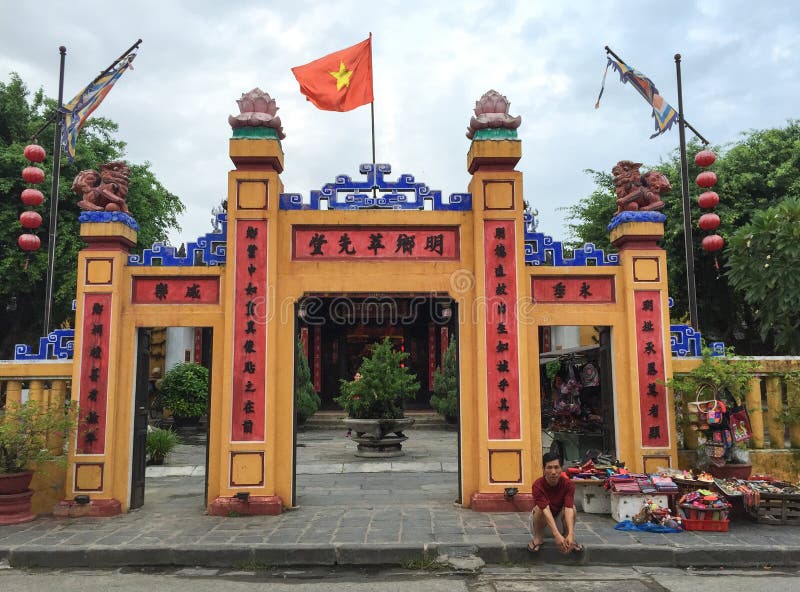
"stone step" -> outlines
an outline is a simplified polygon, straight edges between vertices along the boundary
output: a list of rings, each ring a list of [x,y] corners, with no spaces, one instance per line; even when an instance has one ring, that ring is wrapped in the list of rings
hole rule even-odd
[[[303,429],[344,429],[344,425],[342,421],[345,417],[343,411],[319,411],[305,422]],[[406,417],[415,419],[414,428],[436,429],[449,430],[455,430],[456,426],[447,423],[438,413],[430,411],[406,411],[405,415]]]

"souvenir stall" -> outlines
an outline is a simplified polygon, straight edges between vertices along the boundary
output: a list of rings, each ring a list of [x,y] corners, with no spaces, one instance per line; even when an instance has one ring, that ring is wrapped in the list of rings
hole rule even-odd
[[[717,477],[736,477],[745,478],[749,476],[751,467],[745,445],[752,435],[748,413],[745,405],[737,405],[726,395],[718,391],[711,385],[706,384],[698,387],[694,401],[687,402],[689,429],[699,432],[698,465]]]
[[[608,350],[599,346],[574,347],[567,351],[545,352],[540,356],[541,376],[540,392],[541,398],[543,441],[544,448],[559,454],[565,465],[577,461],[585,462],[590,456],[604,453],[611,456],[615,455],[614,430],[614,411]]]

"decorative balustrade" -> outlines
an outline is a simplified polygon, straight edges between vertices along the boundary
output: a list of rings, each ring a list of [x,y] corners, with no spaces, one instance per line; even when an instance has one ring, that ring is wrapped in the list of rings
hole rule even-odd
[[[750,358],[759,363],[759,368],[752,378],[749,390],[745,402],[749,415],[753,435],[748,446],[753,449],[769,449],[773,450],[800,449],[800,357],[756,357]],[[688,373],[701,362],[699,358],[673,358],[673,370],[675,374]],[[688,424],[685,420],[682,424],[685,448],[693,450],[698,446],[697,433],[690,429]],[[687,401],[683,401],[684,410],[683,417],[687,418],[686,407]],[[798,378],[793,378],[792,373],[798,373]]]

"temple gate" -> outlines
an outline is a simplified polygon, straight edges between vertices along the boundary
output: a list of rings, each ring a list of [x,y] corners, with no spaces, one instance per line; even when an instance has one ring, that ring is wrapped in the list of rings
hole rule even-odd
[[[137,445],[137,390],[144,326],[209,327],[212,337],[207,485],[208,511],[213,514],[275,514],[294,504],[294,345],[302,330],[297,311],[309,297],[361,298],[377,295],[445,303],[453,311],[460,373],[460,503],[479,511],[524,509],[531,506],[530,484],[541,474],[542,421],[540,349],[543,329],[552,325],[603,326],[608,343],[616,455],[637,471],[677,464],[675,421],[663,380],[671,376],[665,254],[655,243],[663,233],[663,216],[657,212],[623,212],[614,219],[611,235],[620,255],[607,255],[589,245],[567,257],[559,243],[536,231],[534,218],[523,200],[522,174],[514,169],[523,153],[516,131],[520,119],[509,116],[507,100],[491,90],[481,101],[500,107],[473,118],[466,166],[472,177],[467,191],[446,198],[406,174],[391,182],[389,165],[361,165],[362,182],[343,175],[308,197],[285,193],[280,176],[284,168],[283,131],[274,119],[258,126],[235,126],[228,150],[234,166],[228,177],[227,212],[218,215],[219,229],[187,245],[186,256],[178,257],[174,248],[156,244],[138,257],[128,252],[136,243],[136,220],[120,212],[84,212],[80,232],[87,245],[79,256],[73,399],[80,405],[82,421],[70,447],[65,499],[56,510],[63,515],[113,515],[139,503],[136,485],[143,477],[143,461],[133,462]]]

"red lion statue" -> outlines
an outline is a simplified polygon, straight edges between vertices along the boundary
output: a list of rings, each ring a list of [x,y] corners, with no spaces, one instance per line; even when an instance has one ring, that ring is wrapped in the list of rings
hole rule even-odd
[[[669,182],[663,174],[655,171],[649,171],[642,176],[639,170],[643,164],[626,160],[618,162],[612,170],[617,198],[616,202],[618,206],[617,214],[626,211],[655,211],[663,209],[665,205],[660,196],[670,191],[671,187]]]
[[[72,185],[72,190],[83,198],[77,203],[81,209],[91,211],[118,211],[129,214],[126,201],[128,190],[130,170],[122,160],[101,165],[101,172],[90,170],[81,171],[75,178]]]

